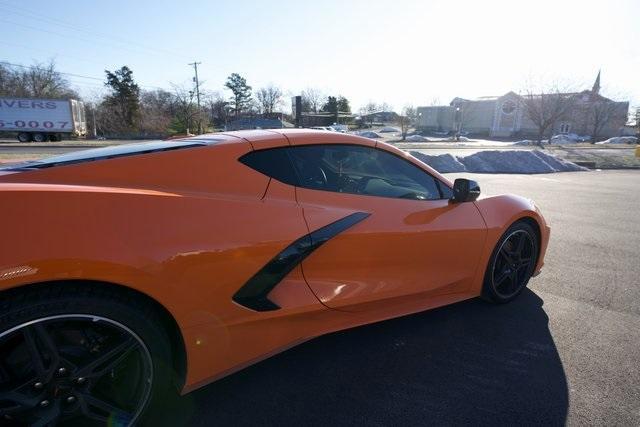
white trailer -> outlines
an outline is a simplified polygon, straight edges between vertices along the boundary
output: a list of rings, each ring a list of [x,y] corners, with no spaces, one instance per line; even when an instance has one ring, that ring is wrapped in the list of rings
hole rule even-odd
[[[19,142],[26,142],[33,141],[38,142],[49,141],[59,141],[63,136],[82,137],[86,136],[87,129],[84,103],[73,99],[62,100],[15,98],[0,97],[0,133],[10,133],[17,136]]]

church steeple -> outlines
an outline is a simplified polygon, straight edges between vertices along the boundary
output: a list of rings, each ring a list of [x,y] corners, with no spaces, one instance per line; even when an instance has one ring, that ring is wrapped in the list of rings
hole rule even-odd
[[[595,81],[592,89],[592,93],[595,94],[599,94],[600,88],[600,83],[601,71],[599,70]]]

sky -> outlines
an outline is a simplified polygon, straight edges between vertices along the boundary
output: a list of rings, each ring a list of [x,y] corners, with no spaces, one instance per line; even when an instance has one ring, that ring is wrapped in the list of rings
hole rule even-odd
[[[0,0],[0,61],[26,65],[54,59],[59,71],[95,78],[67,77],[87,98],[101,94],[105,69],[113,70],[125,65],[131,68],[138,83],[147,89],[192,86],[193,68],[187,64],[198,60],[201,89],[226,94],[224,83],[229,73],[240,73],[254,89],[274,83],[290,97],[309,87],[349,98],[354,111],[367,102],[387,102],[399,110],[406,105],[448,104],[455,96],[466,98],[503,94],[511,90],[523,92],[533,84],[540,87],[559,82],[562,86],[578,90],[591,88],[598,70],[602,70],[603,94],[640,105],[640,1],[636,0],[437,1],[423,0],[376,0],[268,1],[246,0],[225,1],[71,0]]]

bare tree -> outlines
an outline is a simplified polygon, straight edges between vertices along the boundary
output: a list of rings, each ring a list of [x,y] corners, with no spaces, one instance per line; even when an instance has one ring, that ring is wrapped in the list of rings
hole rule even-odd
[[[416,109],[412,105],[408,105],[403,108],[401,113],[398,118],[398,123],[400,127],[402,139],[403,141],[406,140],[407,135],[416,118]]]
[[[302,91],[301,95],[302,97],[302,107],[303,111],[312,112],[316,113],[320,111],[325,102],[327,97],[325,93],[319,89],[310,87]]]
[[[173,107],[174,97],[172,93],[165,90],[160,89],[151,91],[142,91],[140,97],[140,112],[141,116],[140,123],[140,129],[143,134],[158,135],[165,134],[170,127],[173,117]]]
[[[537,129],[537,141],[538,145],[542,146],[542,141],[546,134],[550,138],[557,122],[566,117],[568,113],[575,104],[575,94],[566,90],[561,90],[557,84],[545,89],[537,91],[531,88],[528,89],[523,97],[525,114],[533,123]]]
[[[370,126],[374,123],[374,116],[376,112],[382,111],[379,105],[372,101],[370,101],[359,109],[359,113],[361,116],[367,118]]]
[[[587,115],[588,124],[591,131],[591,142],[594,143],[598,140],[598,137],[605,126],[613,121],[624,122],[626,119],[626,113],[625,109],[621,108],[621,104],[605,98],[600,98],[591,102]]]
[[[472,122],[477,112],[477,105],[474,103],[466,100],[460,99],[457,101],[454,100],[455,116],[455,127],[454,131],[456,140],[459,141],[462,131],[468,130],[466,127]]]
[[[393,111],[393,108],[389,103],[385,102],[381,102],[383,103],[379,104],[379,111],[385,112],[389,112]]]
[[[229,118],[232,108],[230,104],[221,93],[216,91],[216,92],[207,93],[204,97],[206,107],[210,122],[215,126],[225,126]]]
[[[258,103],[259,110],[264,114],[270,115],[276,111],[282,104],[282,97],[283,93],[281,89],[272,85],[259,89],[256,93],[256,96]]]
[[[30,66],[25,66],[14,68],[0,63],[0,96],[26,97],[49,98],[79,98],[78,93],[72,89],[69,83],[56,69],[55,63],[52,59],[49,63],[36,63]]]
[[[173,98],[172,107],[174,116],[172,128],[177,132],[189,134],[195,127],[199,121],[206,122],[206,117],[194,102],[194,93],[192,90],[188,90],[181,86],[173,85]]]

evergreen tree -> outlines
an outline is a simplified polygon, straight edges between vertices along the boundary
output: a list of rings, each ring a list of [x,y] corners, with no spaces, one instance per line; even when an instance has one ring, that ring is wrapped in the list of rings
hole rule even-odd
[[[113,111],[113,114],[121,121],[122,129],[133,130],[139,122],[140,114],[140,89],[133,79],[132,72],[126,65],[113,72],[105,70],[107,80],[105,85],[111,89],[111,94],[106,97],[104,103],[108,107]]]
[[[231,98],[231,106],[235,116],[236,117],[250,107],[252,99],[252,88],[247,83],[245,78],[236,73],[232,73],[228,78],[225,87],[229,89],[234,94]]]

